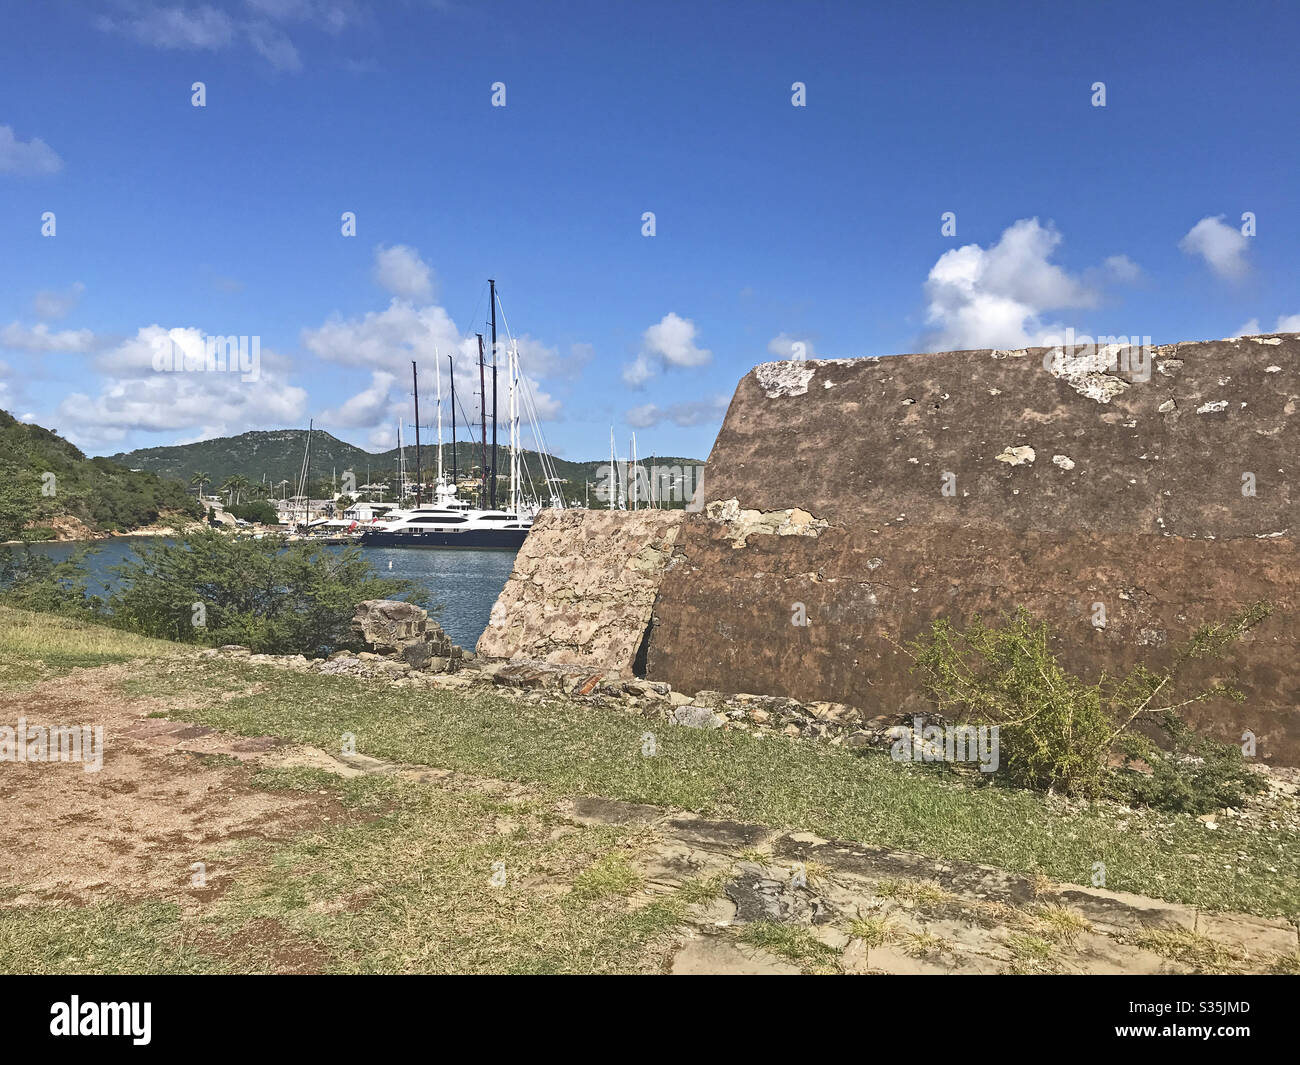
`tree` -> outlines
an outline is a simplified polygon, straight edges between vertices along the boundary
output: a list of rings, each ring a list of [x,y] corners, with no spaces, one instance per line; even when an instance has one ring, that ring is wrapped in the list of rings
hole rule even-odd
[[[196,472],[190,479],[190,486],[197,487],[199,499],[202,497],[203,487],[212,480],[210,475],[205,472]]]

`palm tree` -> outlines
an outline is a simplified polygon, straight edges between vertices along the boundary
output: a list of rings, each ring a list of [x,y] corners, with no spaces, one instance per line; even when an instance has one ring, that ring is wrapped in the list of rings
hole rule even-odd
[[[204,485],[212,480],[210,475],[205,472],[195,472],[189,482],[191,486],[196,486],[198,490],[198,495],[201,500]]]
[[[233,475],[226,478],[219,489],[227,495],[227,505],[233,505],[234,495],[237,484],[237,478]]]

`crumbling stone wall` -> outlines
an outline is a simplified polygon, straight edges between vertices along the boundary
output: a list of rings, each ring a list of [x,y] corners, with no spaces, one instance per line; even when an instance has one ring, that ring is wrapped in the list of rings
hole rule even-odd
[[[1193,715],[1197,724],[1232,740],[1251,730],[1266,761],[1300,765],[1300,640],[1295,611],[1300,582],[1295,481],[1300,451],[1300,341],[1295,334],[1157,347],[1149,377],[1087,368],[1038,349],[765,364],[741,380],[707,466],[704,481],[705,513],[689,515],[673,546],[673,560],[658,591],[646,675],[684,690],[750,691],[847,703],[876,713],[908,708],[917,699],[906,661],[891,641],[907,640],[942,615],[958,623],[1024,606],[1053,625],[1063,662],[1090,675],[1146,660],[1157,663],[1199,624],[1222,619],[1259,598],[1272,602],[1276,613],[1207,678],[1238,671],[1246,702],[1206,704]]]
[[[547,511],[540,514],[517,557],[514,569],[492,610],[488,626],[478,642],[477,652],[489,658],[522,658],[631,675],[645,639],[658,586],[683,517],[683,511],[643,510],[628,512],[600,510]]]

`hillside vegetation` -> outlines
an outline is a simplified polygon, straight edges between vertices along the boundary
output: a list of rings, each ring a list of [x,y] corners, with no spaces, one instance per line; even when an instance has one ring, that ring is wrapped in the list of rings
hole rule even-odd
[[[290,495],[296,491],[307,440],[307,429],[285,429],[253,432],[181,445],[140,449],[113,455],[110,460],[128,468],[152,472],[190,485],[196,474],[206,474],[212,491],[231,477],[242,476],[252,483],[270,486],[272,495],[279,497],[278,483],[287,480]],[[334,477],[351,470],[358,486],[367,482],[393,484],[399,465],[398,448],[375,454],[341,440],[322,430],[312,433],[310,476],[314,496],[326,495]],[[570,500],[583,499],[585,481],[598,482],[596,470],[608,460],[575,462],[548,455],[559,478],[566,480],[565,495]],[[455,464],[461,476],[475,476],[483,461],[483,448],[475,441],[460,439],[455,450]],[[436,440],[431,432],[422,440],[421,466],[429,482],[436,467]],[[641,463],[668,466],[702,465],[702,459],[640,456]],[[540,487],[541,464],[536,451],[524,450],[522,458],[534,482]],[[509,469],[508,448],[498,444],[496,465],[503,484]],[[408,475],[414,479],[417,452],[412,439],[405,446]],[[449,474],[454,460],[449,441],[443,448],[443,466]]]
[[[20,421],[0,410],[0,541],[19,539],[39,540],[56,538],[51,524],[70,517],[95,532],[126,532],[155,523],[166,511],[196,518],[202,516],[192,493],[181,483],[147,472],[134,472],[107,458],[87,458],[80,450],[50,430]]]

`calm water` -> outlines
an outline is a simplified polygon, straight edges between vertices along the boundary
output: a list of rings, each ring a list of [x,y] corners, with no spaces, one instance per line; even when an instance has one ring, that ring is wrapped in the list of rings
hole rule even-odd
[[[412,580],[428,591],[431,612],[441,605],[438,621],[456,644],[471,649],[487,625],[491,609],[512,570],[515,552],[508,550],[466,550],[405,547],[365,548],[363,554],[380,575]],[[154,542],[143,538],[121,538],[94,545],[100,549],[87,560],[92,577],[90,592],[102,594],[110,589],[116,578],[108,569],[132,556],[132,542]],[[57,560],[65,559],[82,545],[67,543],[33,544],[33,550]]]

